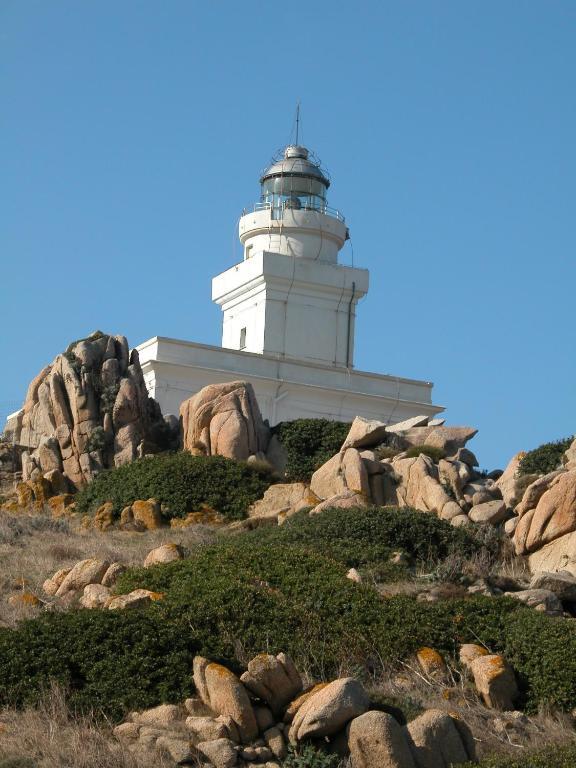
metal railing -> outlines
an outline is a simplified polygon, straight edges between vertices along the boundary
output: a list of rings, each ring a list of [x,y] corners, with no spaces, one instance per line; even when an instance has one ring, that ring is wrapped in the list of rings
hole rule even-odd
[[[285,210],[311,211],[318,212],[336,219],[343,223],[345,222],[345,216],[338,210],[322,204],[302,204],[300,208],[295,208],[283,203],[281,205],[273,207],[271,203],[267,202],[256,202],[253,209],[255,211],[272,210],[272,219],[282,219]],[[244,208],[243,215],[249,212]]]

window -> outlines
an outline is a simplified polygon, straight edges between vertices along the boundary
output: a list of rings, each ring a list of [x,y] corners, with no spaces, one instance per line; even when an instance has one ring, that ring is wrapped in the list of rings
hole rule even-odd
[[[250,258],[252,255],[252,253],[253,245],[247,245],[245,249],[245,260]]]
[[[245,349],[246,345],[246,329],[245,327],[240,330],[240,344],[239,349],[241,350]]]

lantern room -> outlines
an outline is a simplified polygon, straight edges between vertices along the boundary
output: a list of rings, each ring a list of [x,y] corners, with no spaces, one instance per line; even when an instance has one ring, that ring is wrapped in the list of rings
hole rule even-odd
[[[281,158],[272,162],[260,177],[261,193],[260,199],[249,212],[244,210],[239,223],[239,236],[244,248],[244,259],[252,258],[257,252],[273,252],[300,258],[305,258],[337,264],[338,253],[348,238],[348,231],[344,217],[341,212],[328,206],[326,195],[331,180],[318,161],[313,161],[307,148],[296,144],[287,146]]]
[[[309,158],[309,152],[305,147],[291,145],[285,149],[283,159],[274,163],[265,171],[260,180],[261,186],[261,194],[260,203],[271,207],[273,218],[282,218],[282,214],[285,209],[323,211],[326,207],[326,191],[331,183],[318,164],[312,162]]]

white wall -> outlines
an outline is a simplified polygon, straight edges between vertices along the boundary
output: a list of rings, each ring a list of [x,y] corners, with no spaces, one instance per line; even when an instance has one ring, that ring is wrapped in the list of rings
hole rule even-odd
[[[346,238],[346,225],[339,219],[313,211],[285,209],[282,219],[271,219],[271,209],[249,212],[241,217],[239,224],[239,238],[245,248],[251,244],[253,252],[266,251],[296,257],[335,263]]]
[[[257,252],[248,259],[214,278],[213,283],[213,299],[223,308],[223,348],[240,349],[241,328],[246,328],[246,350],[276,356],[287,357],[345,367],[353,364],[355,305],[368,291],[368,271],[267,252]]]
[[[420,414],[435,415],[444,409],[431,403],[431,383],[383,375],[337,369],[315,364],[306,364],[301,361],[280,361],[270,357],[163,338],[153,338],[137,347],[149,393],[158,400],[164,413],[178,414],[181,402],[209,384],[240,380],[250,381],[254,387],[261,411],[272,425],[280,421],[301,418],[325,418],[348,421],[359,415],[392,423]]]

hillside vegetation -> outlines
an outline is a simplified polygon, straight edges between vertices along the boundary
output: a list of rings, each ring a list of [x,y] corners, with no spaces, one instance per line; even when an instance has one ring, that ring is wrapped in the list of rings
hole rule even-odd
[[[351,582],[345,575],[351,562],[370,567],[380,555],[373,547],[378,526],[374,510],[330,510],[316,520],[300,518],[272,533],[264,530],[225,538],[186,559],[145,569],[132,569],[119,578],[119,593],[141,586],[165,594],[164,599],[134,614],[80,610],[66,613],[49,613],[23,623],[15,630],[0,631],[0,679],[4,680],[1,703],[21,705],[39,698],[51,678],[70,686],[70,705],[93,708],[117,719],[131,709],[151,706],[162,701],[178,701],[190,693],[192,659],[197,652],[227,661],[234,668],[261,650],[290,652],[300,667],[322,680],[346,670],[368,675],[409,656],[422,645],[433,646],[453,659],[461,642],[480,642],[493,651],[502,651],[520,676],[523,700],[532,712],[543,705],[570,709],[576,700],[576,637],[570,624],[539,614],[508,598],[475,597],[424,604],[409,596],[381,597],[373,586]],[[406,510],[396,528],[390,522],[391,509],[381,522],[390,548],[409,547],[414,529],[428,537],[440,560],[461,534],[433,516]],[[483,546],[471,538],[459,540],[472,551]],[[333,550],[325,552],[329,530],[335,532]],[[413,549],[415,559],[429,556],[431,549],[421,554]],[[363,542],[369,554],[358,561]],[[307,543],[297,540],[305,532]]]

